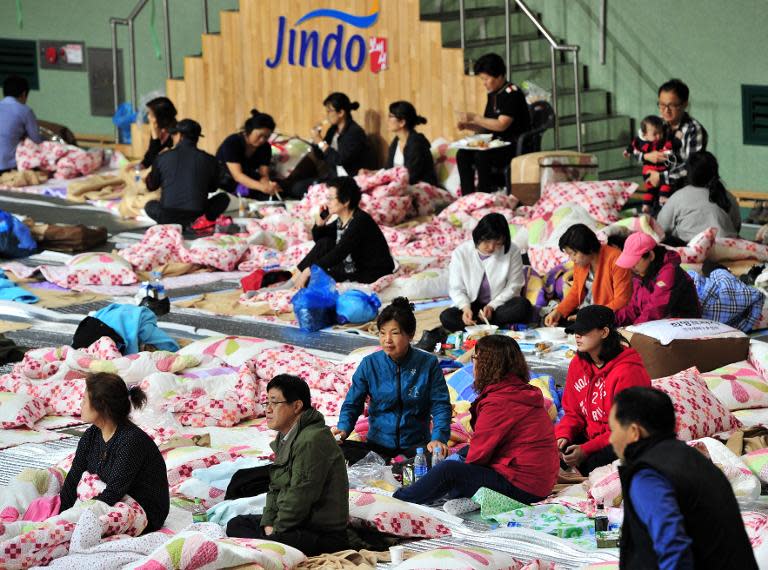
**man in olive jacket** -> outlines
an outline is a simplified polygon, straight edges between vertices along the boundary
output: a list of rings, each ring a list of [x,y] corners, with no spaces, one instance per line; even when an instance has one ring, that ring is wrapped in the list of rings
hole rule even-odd
[[[234,518],[227,524],[227,535],[233,537],[256,538],[272,540],[297,548],[308,556],[340,551],[348,549],[346,529],[349,514],[348,499],[349,485],[344,457],[321,413],[311,407],[310,390],[303,380],[295,376],[283,374],[273,378],[267,386],[266,418],[268,427],[279,432],[271,446],[275,453],[274,461],[269,470],[269,490],[262,515],[242,515]]]

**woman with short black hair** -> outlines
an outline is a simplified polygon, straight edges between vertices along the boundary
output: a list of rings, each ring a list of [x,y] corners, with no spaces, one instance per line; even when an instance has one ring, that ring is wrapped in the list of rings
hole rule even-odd
[[[227,192],[243,197],[247,197],[263,200],[278,193],[279,187],[276,182],[269,180],[272,151],[269,140],[276,127],[274,119],[267,114],[252,108],[251,115],[245,122],[241,131],[228,136],[217,149],[216,157],[222,165],[225,174],[221,182],[221,188]]]
[[[403,166],[409,171],[409,184],[424,182],[437,186],[437,179],[429,140],[422,134],[415,130],[418,125],[427,124],[427,119],[419,115],[413,105],[406,101],[396,101],[389,106],[389,112],[388,123],[389,129],[395,136],[390,145],[387,158],[386,168],[392,168],[396,166]]]
[[[312,233],[315,246],[297,266],[301,272],[294,280],[294,284],[299,287],[304,287],[310,278],[312,265],[318,265],[337,281],[354,281],[364,283],[371,283],[384,276],[393,272],[395,267],[387,242],[381,230],[371,216],[359,208],[361,190],[352,177],[339,177],[327,182],[329,190],[328,203],[316,217]],[[327,223],[331,216],[337,217],[331,223]]]
[[[83,422],[94,424],[85,431],[78,444],[75,456],[60,493],[62,511],[71,508],[77,500],[77,487],[85,471],[98,477],[107,486],[95,499],[112,506],[127,495],[134,499],[144,510],[148,520],[145,532],[157,531],[162,527],[169,512],[169,488],[164,460],[159,450],[150,437],[130,420],[131,409],[141,408],[146,402],[146,395],[140,387],[134,385],[129,389],[120,376],[108,373],[96,373],[88,376],[82,402],[81,418]]]
[[[651,381],[639,353],[628,346],[626,342],[616,329],[614,312],[610,308],[599,305],[592,305],[579,310],[575,322],[565,329],[567,333],[575,335],[577,351],[569,366],[562,401],[564,415],[555,428],[557,446],[563,454],[563,460],[570,466],[575,467],[585,476],[598,467],[611,463],[617,458],[610,444],[609,414],[615,394],[632,386],[651,387]]]
[[[421,504],[432,503],[447,494],[449,498],[471,498],[481,486],[489,488],[506,496],[527,504],[543,500],[550,494],[557,478],[559,464],[552,423],[545,409],[541,390],[529,384],[530,373],[524,356],[515,340],[504,335],[492,335],[480,339],[476,345],[474,358],[474,390],[477,396],[471,407],[471,425],[473,431],[465,463],[458,461],[445,461],[435,466],[421,479],[414,484],[395,491],[394,498]]]
[[[503,328],[515,323],[527,323],[531,315],[531,304],[521,293],[525,283],[521,252],[511,240],[508,222],[501,214],[492,213],[483,217],[472,232],[473,239],[460,245],[453,253],[449,267],[449,293],[454,306],[443,311],[440,316],[441,323],[447,330],[454,332],[481,321],[480,312],[493,324]]]
[[[575,311],[592,304],[603,305],[614,311],[621,309],[628,303],[632,292],[631,273],[626,269],[617,266],[616,261],[622,252],[611,245],[601,245],[594,232],[584,224],[575,224],[566,230],[559,240],[559,247],[570,259],[574,265],[573,283],[568,293],[556,308],[545,317],[544,324],[551,327],[558,326],[563,319],[573,320]]]
[[[343,449],[350,464],[364,457],[370,449],[389,460],[400,454],[414,456],[417,447],[424,447],[426,451],[445,454],[449,437],[452,412],[447,386],[438,361],[434,355],[410,346],[416,331],[416,320],[412,306],[406,298],[398,297],[381,312],[377,320],[381,350],[365,357],[356,371],[341,410],[338,425],[331,430],[343,441],[351,434],[368,398],[368,415],[369,427],[365,444],[345,442]]]

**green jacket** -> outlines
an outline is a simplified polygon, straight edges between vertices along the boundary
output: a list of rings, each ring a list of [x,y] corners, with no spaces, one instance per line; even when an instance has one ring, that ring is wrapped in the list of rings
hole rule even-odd
[[[323,415],[312,407],[302,414],[298,421],[298,431],[284,445],[280,445],[284,437],[281,433],[270,445],[277,455],[270,469],[270,485],[261,521],[261,526],[272,526],[275,533],[281,533],[299,527],[321,532],[334,531],[343,531],[347,525],[349,514],[348,496],[349,488],[345,459],[337,443],[326,424]]]

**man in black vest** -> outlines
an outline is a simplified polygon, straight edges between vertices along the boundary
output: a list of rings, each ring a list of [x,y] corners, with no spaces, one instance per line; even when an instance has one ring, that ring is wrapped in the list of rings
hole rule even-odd
[[[676,439],[674,407],[669,397],[659,390],[643,387],[632,387],[615,395],[609,418],[611,432],[610,443],[623,464],[619,469],[624,500],[624,511],[620,555],[620,568],[649,570],[716,569],[753,570],[758,568],[731,485],[721,470],[699,451]]]
[[[160,201],[154,200],[145,204],[145,213],[159,224],[180,224],[186,227],[203,215],[210,226],[226,210],[229,204],[228,194],[220,193],[209,198],[208,194],[217,190],[220,164],[213,156],[197,148],[198,139],[202,136],[201,127],[195,120],[184,119],[169,129],[174,141],[173,149],[163,152],[156,158],[146,181],[147,189],[153,191],[163,187]]]

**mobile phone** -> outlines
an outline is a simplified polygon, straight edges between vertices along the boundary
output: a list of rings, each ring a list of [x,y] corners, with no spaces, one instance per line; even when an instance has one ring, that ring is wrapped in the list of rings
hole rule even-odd
[[[319,213],[320,218],[324,220],[328,218],[329,216],[329,211],[327,207],[322,207]]]

